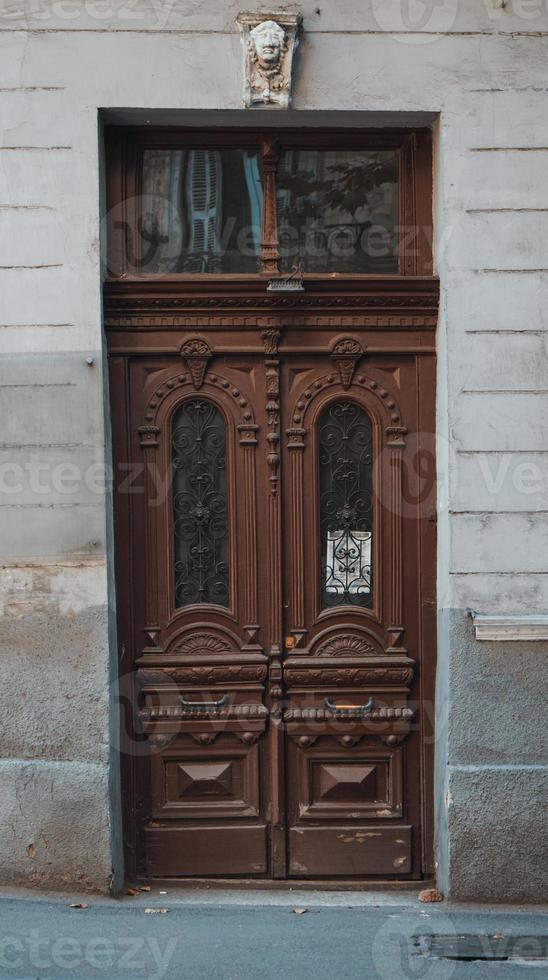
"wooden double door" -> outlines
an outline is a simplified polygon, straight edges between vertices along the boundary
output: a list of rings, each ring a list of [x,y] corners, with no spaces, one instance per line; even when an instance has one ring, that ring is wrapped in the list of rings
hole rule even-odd
[[[381,879],[419,878],[431,872],[431,819],[432,693],[434,673],[434,367],[430,349],[394,330],[388,343],[362,328],[342,330],[327,317],[319,330],[297,316],[248,317],[237,332],[211,316],[201,329],[163,318],[151,336],[149,319],[122,319],[113,312],[109,320],[116,487],[117,598],[120,647],[126,841],[129,870],[150,877],[219,877]]]

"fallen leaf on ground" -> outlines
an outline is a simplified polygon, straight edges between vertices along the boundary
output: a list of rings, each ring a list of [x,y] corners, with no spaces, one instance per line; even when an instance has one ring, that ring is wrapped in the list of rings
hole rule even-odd
[[[73,909],[77,909],[84,910],[89,908],[88,904],[84,903],[71,903],[69,907]]]
[[[436,889],[425,889],[419,893],[418,897],[420,902],[427,903],[443,902],[444,896]]]
[[[139,895],[141,890],[137,887],[131,887],[127,889],[125,894],[131,896],[135,896]]]
[[[166,914],[170,911],[166,908],[145,908],[144,912],[146,913],[144,914]]]
[[[308,909],[303,907],[296,907],[292,910],[294,914],[300,915],[304,914],[308,912]]]

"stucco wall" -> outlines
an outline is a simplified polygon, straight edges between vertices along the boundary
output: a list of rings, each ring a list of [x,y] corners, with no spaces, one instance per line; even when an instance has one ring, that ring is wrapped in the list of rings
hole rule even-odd
[[[438,743],[437,748],[438,857],[441,887],[454,897],[540,898],[542,829],[537,802],[548,771],[542,709],[544,644],[478,644],[466,611],[541,612],[548,604],[548,574],[546,345],[548,336],[548,210],[546,198],[548,151],[548,4],[538,0],[448,0],[438,5],[391,0],[306,1],[286,7],[303,11],[305,31],[294,94],[294,111],[358,111],[368,125],[390,121],[390,113],[436,113],[436,256],[442,284],[438,424],[440,478]],[[154,109],[240,109],[242,52],[234,21],[241,5],[233,2],[82,0],[5,0],[0,17],[0,215],[1,473],[5,491],[0,512],[3,608],[2,711],[1,878],[107,888],[118,840],[114,757],[109,748],[109,660],[113,651],[107,568],[109,505],[99,477],[109,437],[104,408],[101,314],[99,108],[151,109],[140,116],[155,121]],[[408,6],[418,31],[403,18]]]

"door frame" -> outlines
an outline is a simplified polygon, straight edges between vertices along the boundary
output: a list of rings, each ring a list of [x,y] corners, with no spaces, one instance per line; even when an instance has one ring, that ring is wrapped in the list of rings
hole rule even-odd
[[[181,145],[199,137],[205,144],[246,145],[251,130],[203,133],[128,128],[107,131],[107,177],[109,214],[112,218],[109,239],[109,277],[104,284],[104,303],[110,373],[110,389],[114,463],[131,458],[131,420],[129,416],[129,359],[179,353],[183,339],[197,334],[215,338],[215,349],[227,357],[232,353],[264,353],[267,333],[287,329],[287,344],[280,347],[280,357],[304,338],[336,337],[358,332],[364,348],[370,355],[411,355],[417,364],[417,403],[420,432],[435,434],[435,337],[439,299],[439,282],[431,273],[432,263],[431,139],[429,131],[375,133],[343,131],[345,144],[376,146],[401,145],[405,165],[403,223],[426,229],[424,240],[408,266],[391,276],[305,276],[306,295],[290,299],[266,294],[265,274],[238,276],[187,275],[148,277],[128,274],[127,231],[137,217],[125,208],[136,177],[135,147],[144,140],[155,145]],[[421,748],[423,783],[421,810],[423,876],[433,876],[433,834],[434,712],[436,621],[436,562],[424,562],[425,554],[436,555],[436,521],[430,495],[421,524],[421,606],[419,626],[423,649],[429,651],[428,669],[420,671],[420,700],[430,710],[423,716]],[[130,495],[115,494],[115,568],[120,677],[132,678],[132,653],[129,641],[133,613],[131,580],[132,554],[142,530],[134,527]],[[144,805],[138,794],[131,724],[122,709],[121,744],[132,750],[122,753],[122,790],[126,875],[139,875],[139,833],[134,816]],[[312,131],[304,137],[293,132],[274,135],[295,144],[332,145],[342,131]],[[122,702],[131,703],[132,693],[122,685]],[[302,324],[305,328],[294,341],[293,335]],[[119,221],[121,207],[125,218]]]

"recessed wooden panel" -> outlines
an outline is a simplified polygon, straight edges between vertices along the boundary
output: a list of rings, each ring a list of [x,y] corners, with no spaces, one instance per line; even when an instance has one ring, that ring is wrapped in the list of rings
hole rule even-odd
[[[255,817],[259,812],[258,745],[244,746],[232,735],[221,736],[211,745],[199,746],[187,735],[181,737],[161,753],[152,757],[153,816],[157,818],[171,818],[184,819],[230,817]]]
[[[324,738],[310,748],[295,747],[297,755],[297,770],[298,818],[306,819],[338,818],[344,820],[399,818],[402,814],[401,748],[393,750],[383,747],[369,747],[365,742],[353,748],[346,748],[337,745],[325,747],[325,743],[334,742]]]
[[[337,825],[320,827],[291,827],[289,833],[290,854],[289,871],[291,877],[314,876],[320,877],[337,875],[347,877],[377,875],[397,877],[411,872],[411,826],[394,827]]]
[[[264,825],[231,825],[225,822],[217,826],[202,824],[193,826],[145,827],[146,868],[148,875],[165,877],[250,875],[264,874],[267,868],[266,857],[266,829]]]

